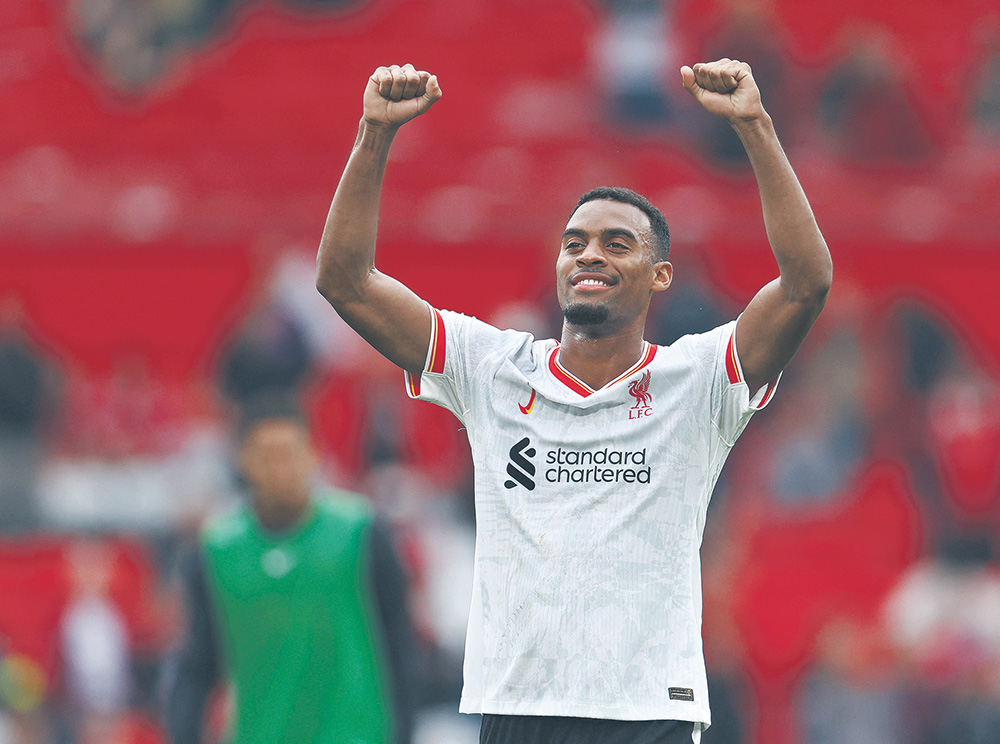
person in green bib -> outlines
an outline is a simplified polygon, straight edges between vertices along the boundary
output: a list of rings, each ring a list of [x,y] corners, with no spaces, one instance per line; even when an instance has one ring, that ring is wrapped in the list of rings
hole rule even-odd
[[[280,395],[253,402],[245,408],[238,431],[240,464],[250,497],[245,506],[204,526],[198,548],[182,566],[188,619],[186,638],[166,665],[166,727],[173,744],[200,744],[206,702],[222,678],[232,681],[233,711],[228,740],[233,744],[409,744],[412,726],[410,675],[413,639],[407,608],[404,575],[387,535],[363,497],[339,491],[315,492],[316,459],[303,416],[292,399]]]

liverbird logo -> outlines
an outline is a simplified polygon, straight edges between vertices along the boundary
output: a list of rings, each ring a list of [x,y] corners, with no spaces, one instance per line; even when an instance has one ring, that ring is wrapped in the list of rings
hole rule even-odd
[[[635,404],[629,411],[629,420],[636,419],[651,415],[652,410],[651,406],[652,396],[648,389],[651,375],[649,370],[646,370],[641,377],[631,382],[628,388],[629,394],[633,396],[636,400]]]

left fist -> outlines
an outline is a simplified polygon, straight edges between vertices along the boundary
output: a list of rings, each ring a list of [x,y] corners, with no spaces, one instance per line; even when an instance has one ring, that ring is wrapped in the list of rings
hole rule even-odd
[[[684,66],[680,69],[683,85],[702,106],[712,113],[724,117],[734,124],[740,121],[749,121],[763,117],[766,113],[761,102],[760,92],[753,78],[750,65],[739,61],[724,58],[714,62],[696,64],[692,67]]]

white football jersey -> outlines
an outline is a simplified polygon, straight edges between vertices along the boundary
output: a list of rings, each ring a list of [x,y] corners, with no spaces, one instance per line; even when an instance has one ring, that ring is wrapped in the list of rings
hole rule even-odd
[[[700,547],[709,499],[727,454],[754,411],[768,403],[777,380],[750,397],[735,350],[736,320],[704,334],[685,336],[666,348],[644,343],[641,356],[629,371],[595,391],[560,366],[558,342],[511,330],[502,331],[475,318],[434,309],[432,337],[423,374],[406,377],[408,395],[452,410],[466,427],[474,460],[477,531],[473,596],[466,645],[461,712],[645,720],[669,719],[711,723],[701,636]]]

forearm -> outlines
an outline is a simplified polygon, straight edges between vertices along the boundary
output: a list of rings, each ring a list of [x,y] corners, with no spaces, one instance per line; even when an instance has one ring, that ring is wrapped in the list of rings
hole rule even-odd
[[[744,145],[758,183],[766,232],[780,271],[780,286],[787,299],[797,302],[816,302],[820,308],[832,282],[832,263],[830,254],[804,192],[779,142],[770,117],[766,114],[750,121],[740,121],[732,124]]]
[[[373,126],[362,119],[352,153],[334,196],[323,232],[317,257],[317,289],[333,304],[358,298],[374,268],[374,262],[379,205],[382,183],[390,147],[397,128]]]
[[[707,111],[727,118],[743,142],[758,183],[767,235],[780,271],[780,278],[764,286],[749,303],[740,320],[736,344],[744,379],[752,393],[774,378],[788,363],[812,326],[824,304],[832,281],[832,264],[830,254],[805,195],[778,140],[771,120],[764,108],[749,64],[724,58],[718,61],[681,67],[682,84]]]

